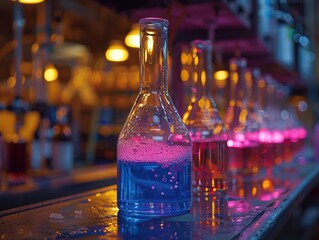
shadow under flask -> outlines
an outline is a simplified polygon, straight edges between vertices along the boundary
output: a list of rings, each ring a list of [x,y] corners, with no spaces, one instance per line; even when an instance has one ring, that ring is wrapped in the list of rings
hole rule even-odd
[[[144,18],[139,20],[140,26],[140,91],[121,132],[117,144],[118,193],[118,206],[120,214],[138,216],[159,216],[183,214],[189,211],[191,207],[191,165],[192,143],[187,129],[177,111],[168,92],[167,83],[167,42],[168,20],[159,18]]]
[[[205,193],[211,193],[226,190],[227,186],[227,171],[228,167],[227,144],[227,136],[226,129],[217,107],[211,93],[212,75],[212,42],[209,40],[195,40],[191,42],[192,60],[192,88],[191,98],[186,111],[183,116],[183,120],[189,131],[193,144],[192,172],[193,176],[192,181],[193,192],[198,194]]]

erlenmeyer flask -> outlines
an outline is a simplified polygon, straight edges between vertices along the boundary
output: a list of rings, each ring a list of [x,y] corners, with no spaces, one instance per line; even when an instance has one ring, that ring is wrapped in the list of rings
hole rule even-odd
[[[268,120],[264,110],[262,107],[266,100],[265,97],[266,96],[265,83],[264,79],[261,75],[259,69],[253,69],[247,68],[245,75],[246,84],[247,90],[247,98],[248,106],[249,110],[257,120],[259,125],[259,132],[258,137],[260,144],[260,151],[259,155],[260,167],[261,168],[267,172],[265,173],[271,172],[274,165],[275,157],[274,147],[272,139],[272,134],[270,129]]]
[[[247,91],[245,78],[247,62],[245,58],[232,58],[230,61],[230,97],[229,104],[226,110],[225,117],[225,122],[228,132],[228,140],[227,142],[229,158],[229,168],[232,178],[247,176],[255,176],[259,171],[260,166],[259,157],[259,144],[258,140],[259,128],[259,124],[255,116],[249,109],[247,99]]]
[[[265,102],[263,119],[264,121],[264,127],[261,131],[261,134],[259,135],[259,139],[263,144],[267,143],[272,150],[274,157],[272,165],[278,165],[282,162],[283,156],[284,135],[283,132],[285,127],[285,123],[281,117],[281,113],[278,104],[280,104],[277,97],[276,90],[279,86],[277,82],[269,75],[264,76],[265,86],[264,90],[265,92]]]
[[[117,148],[118,178],[118,206],[121,214],[140,216],[157,216],[181,214],[191,209],[191,165],[192,143],[188,131],[178,113],[169,95],[167,87],[167,39],[168,21],[160,18],[144,18],[139,21],[141,38],[140,55],[140,91],[123,128],[119,136]]]
[[[273,85],[268,85],[266,79],[257,71],[252,72],[253,87],[252,92],[255,97],[254,98],[255,105],[258,105],[258,116],[260,128],[258,137],[260,144],[260,165],[267,175],[272,174],[273,168],[276,163],[278,164],[282,161],[283,147],[283,136],[281,130],[279,119],[275,117],[277,113],[273,107],[273,101],[275,101],[274,91]]]
[[[228,160],[227,151],[227,136],[225,127],[211,93],[212,73],[212,43],[208,40],[194,40],[192,43],[192,78],[193,82],[192,87],[192,95],[186,111],[183,116],[183,120],[188,129],[193,142],[193,164],[192,173],[193,175],[192,184],[194,192],[214,192],[226,189]]]
[[[278,84],[276,87],[276,97],[278,104],[277,103],[279,113],[279,117],[282,124],[282,132],[284,139],[284,147],[283,160],[287,162],[291,161],[293,159],[293,155],[299,152],[303,147],[308,134],[306,129],[300,121],[297,116],[294,107],[290,104],[289,99],[289,91],[288,87]]]

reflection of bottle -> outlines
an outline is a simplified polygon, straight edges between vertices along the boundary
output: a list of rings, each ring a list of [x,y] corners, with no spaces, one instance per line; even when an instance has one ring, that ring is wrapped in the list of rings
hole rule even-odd
[[[228,134],[229,138],[227,142],[229,158],[229,169],[233,175],[239,174],[239,176],[246,175],[256,175],[258,172],[260,167],[259,158],[259,144],[258,139],[259,123],[248,107],[247,99],[246,97],[247,91],[245,79],[247,61],[243,58],[234,58],[230,60],[230,99],[225,116],[225,123],[228,130]]]
[[[213,192],[226,189],[226,181],[228,161],[226,140],[227,141],[226,129],[220,115],[211,93],[212,73],[212,45],[211,41],[205,40],[195,40],[190,44],[192,45],[193,71],[192,70],[193,78],[192,93],[190,101],[186,111],[183,117],[183,121],[188,129],[193,142],[193,166],[192,170],[193,176],[193,189],[196,191]]]
[[[131,217],[118,215],[118,234],[124,239],[187,239],[191,238],[190,226],[189,222],[183,221],[164,221],[160,219],[156,218],[150,219],[152,218]]]
[[[52,166],[53,170],[64,171],[69,171],[73,169],[73,146],[71,133],[71,129],[69,123],[69,111],[70,111],[68,107],[64,105],[57,107],[56,114],[56,122],[53,128],[52,151]]]
[[[193,200],[192,214],[197,221],[193,224],[192,239],[210,239],[214,238],[214,235],[219,236],[218,233],[226,230],[221,227],[225,222],[229,221],[228,216],[228,206],[227,201],[224,195],[214,194],[215,195],[209,194],[211,195],[194,197]]]
[[[141,66],[140,75],[141,86],[139,94],[119,136],[117,148],[118,176],[118,207],[123,214],[138,215],[169,215],[185,213],[191,208],[191,156],[192,148],[190,136],[177,111],[168,93],[167,84],[167,40],[168,20],[156,18],[140,19],[141,42],[140,53],[140,62]]]

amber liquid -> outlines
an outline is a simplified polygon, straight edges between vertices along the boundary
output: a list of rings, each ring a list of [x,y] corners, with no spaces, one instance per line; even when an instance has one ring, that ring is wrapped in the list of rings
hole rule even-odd
[[[226,141],[214,141],[212,142],[193,142],[193,177],[192,184],[194,190],[209,192],[213,192],[227,189],[227,174],[228,160],[227,145]]]
[[[234,147],[230,147],[228,148],[229,158],[229,166],[230,172],[234,175],[238,174],[242,176],[250,176],[258,174],[260,167],[260,160],[259,156],[260,152],[260,147],[259,145],[256,145],[252,146]]]

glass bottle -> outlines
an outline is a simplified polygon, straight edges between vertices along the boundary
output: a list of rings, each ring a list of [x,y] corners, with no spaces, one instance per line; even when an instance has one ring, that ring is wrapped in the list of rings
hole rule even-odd
[[[245,74],[248,94],[248,105],[252,113],[257,120],[259,124],[259,133],[258,138],[260,145],[260,155],[259,153],[260,161],[260,168],[268,175],[272,173],[272,172],[276,157],[277,146],[274,142],[273,135],[279,132],[274,131],[268,118],[266,112],[262,107],[266,101],[266,85],[265,81],[260,72],[259,69],[250,69],[248,68]]]
[[[167,85],[167,42],[168,20],[158,18],[144,18],[139,21],[140,25],[140,91],[120,134],[117,145],[118,183],[118,206],[121,214],[139,216],[159,216],[181,214],[191,210],[191,165],[192,143],[187,129],[183,123],[169,95]]]
[[[211,93],[212,75],[212,42],[209,40],[195,40],[191,42],[192,50],[192,59],[193,67],[192,71],[193,77],[191,98],[186,111],[183,116],[183,120],[189,131],[193,144],[192,186],[194,192],[213,192],[225,190],[227,185],[227,168],[228,164],[227,147],[227,138],[226,129],[223,122]]]
[[[52,148],[52,161],[51,165],[53,170],[67,172],[73,170],[74,154],[74,148],[72,140],[72,133],[69,121],[70,109],[65,105],[61,105],[57,107],[55,119],[56,117],[56,121],[53,127]]]
[[[226,110],[225,117],[225,124],[228,131],[228,140],[227,142],[229,158],[229,169],[232,178],[247,176],[255,176],[259,171],[260,166],[259,157],[259,144],[258,139],[259,123],[255,116],[248,107],[247,92],[247,87],[245,78],[247,63],[246,58],[232,58],[230,61],[230,97],[229,104]]]
[[[269,75],[265,75],[265,105],[263,119],[264,117],[265,128],[261,132],[259,139],[264,142],[268,142],[269,146],[272,150],[274,157],[273,162],[272,160],[272,165],[278,165],[282,162],[283,156],[284,137],[283,132],[285,127],[283,126],[285,125],[283,120],[280,116],[280,110],[278,106],[280,103],[279,99],[277,99],[276,90],[279,86],[277,82]]]
[[[274,95],[276,96],[276,105],[278,109],[278,116],[279,120],[277,121],[281,123],[281,130],[283,137],[283,154],[282,158],[283,162],[290,162],[293,158],[293,156],[297,153],[303,148],[305,141],[307,137],[307,130],[300,121],[297,116],[294,107],[290,104],[289,99],[289,91],[288,87],[281,84],[277,83],[275,89]]]

